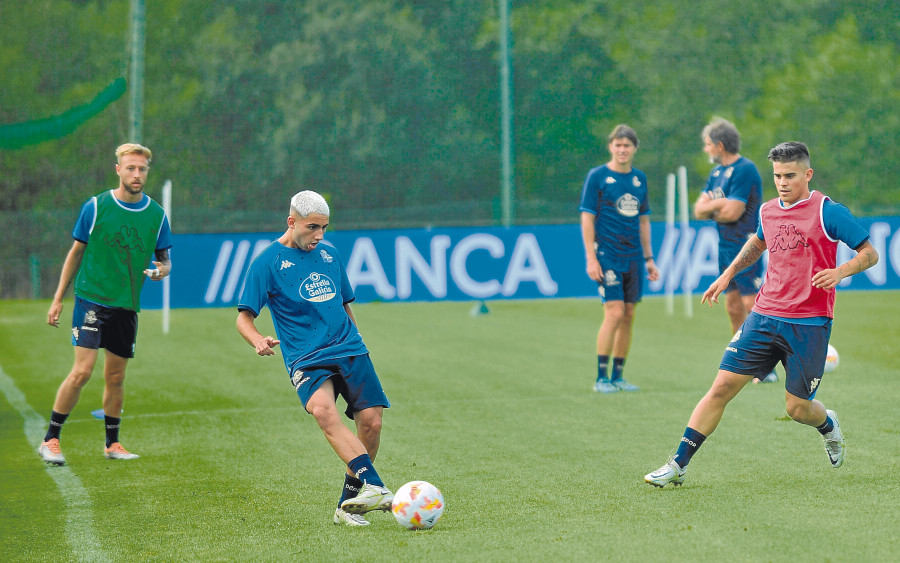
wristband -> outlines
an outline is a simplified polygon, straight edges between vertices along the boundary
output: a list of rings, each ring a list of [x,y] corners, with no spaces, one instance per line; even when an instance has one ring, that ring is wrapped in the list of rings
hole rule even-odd
[[[653,256],[649,256],[644,258],[646,263],[654,259],[654,257]]]

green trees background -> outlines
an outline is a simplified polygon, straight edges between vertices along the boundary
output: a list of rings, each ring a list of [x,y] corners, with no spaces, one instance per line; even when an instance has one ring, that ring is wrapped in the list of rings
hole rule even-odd
[[[279,226],[290,194],[305,187],[326,193],[335,206],[334,226],[341,228],[495,224],[499,218],[500,146],[497,0],[147,0],[144,139],[155,155],[148,192],[155,196],[166,178],[175,183],[173,225],[176,232],[272,230]],[[665,175],[686,164],[693,199],[711,168],[701,149],[700,130],[714,114],[734,120],[743,134],[742,153],[756,162],[767,179],[767,149],[783,140],[803,140],[811,146],[816,186],[861,214],[900,213],[900,152],[896,143],[900,126],[900,3],[892,0],[824,0],[746,1],[735,5],[703,0],[513,0],[512,13],[517,223],[574,222],[582,183],[587,170],[607,160],[605,135],[620,121],[633,125],[642,140],[635,165],[648,173],[656,219],[662,218]],[[129,0],[0,0],[0,126],[46,118],[87,102],[117,77],[127,77]],[[127,140],[128,97],[124,96],[72,133],[52,141],[0,151],[0,215],[7,224],[26,213],[62,213],[57,235],[65,240],[80,204],[97,191],[115,185],[113,147]]]

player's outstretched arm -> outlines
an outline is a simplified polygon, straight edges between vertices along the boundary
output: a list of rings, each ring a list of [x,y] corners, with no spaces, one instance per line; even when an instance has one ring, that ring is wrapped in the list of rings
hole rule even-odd
[[[62,300],[68,288],[79,269],[86,248],[86,244],[76,240],[70,249],[65,260],[61,273],[59,283],[48,313],[48,324],[58,328],[60,318],[63,308]]]
[[[700,303],[707,303],[711,306],[718,302],[718,297],[728,286],[731,280],[736,274],[757,261],[767,249],[765,243],[754,234],[750,237],[734,260],[704,293]]]
[[[254,316],[249,310],[241,310],[236,321],[236,328],[246,342],[255,348],[257,354],[261,356],[269,356],[275,354],[274,348],[281,342],[270,336],[264,336],[256,329]]]
[[[868,240],[855,249],[858,253],[853,258],[833,269],[827,269],[816,273],[812,278],[812,285],[817,288],[822,289],[832,289],[845,278],[862,272],[876,264],[879,259],[878,253]]]

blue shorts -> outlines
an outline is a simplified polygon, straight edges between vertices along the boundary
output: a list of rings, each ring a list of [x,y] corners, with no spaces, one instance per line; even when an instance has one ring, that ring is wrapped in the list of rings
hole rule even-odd
[[[741,296],[756,295],[758,292],[763,280],[763,268],[765,263],[760,259],[735,275],[724,292],[737,290]],[[719,274],[723,273],[726,268],[731,264],[735,256],[719,252]]]
[[[762,378],[772,371],[777,363],[782,362],[786,373],[785,390],[800,398],[810,400],[814,398],[823,376],[828,344],[833,321],[829,318],[821,324],[813,325],[797,324],[751,312],[725,350],[719,368],[734,373]]]
[[[598,283],[598,290],[603,303],[610,301],[623,301],[627,303],[637,303],[641,301],[643,290],[643,282],[645,275],[645,269],[642,263],[638,261],[632,261],[625,265],[627,269],[617,269],[607,266],[601,257],[598,257],[603,273],[603,281]]]
[[[104,306],[88,301],[76,296],[72,324],[72,345],[90,349],[104,348],[115,355],[125,358],[133,358],[138,324],[136,312],[128,309]]]
[[[354,413],[369,408],[379,406],[389,408],[390,404],[384,392],[369,355],[365,354],[336,359],[327,364],[310,366],[294,370],[291,381],[305,409],[310,398],[328,378],[332,378],[336,398],[341,395],[347,403],[346,416],[352,420]]]

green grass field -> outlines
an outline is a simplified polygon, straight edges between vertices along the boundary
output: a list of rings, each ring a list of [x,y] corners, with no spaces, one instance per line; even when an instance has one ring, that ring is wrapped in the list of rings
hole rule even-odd
[[[848,445],[844,467],[832,469],[817,431],[786,419],[783,384],[748,386],[730,406],[721,425],[692,461],[684,487],[659,490],[643,483],[643,475],[659,467],[674,450],[694,405],[710,386],[729,334],[725,310],[695,306],[693,319],[685,319],[681,300],[670,317],[661,298],[646,299],[638,309],[634,342],[625,375],[642,391],[601,396],[591,390],[595,374],[594,339],[603,313],[598,299],[492,302],[488,315],[471,316],[472,303],[361,304],[353,308],[393,407],[387,411],[377,469],[392,489],[417,478],[435,483],[444,493],[447,510],[435,529],[419,532],[403,530],[385,513],[372,514],[369,528],[338,527],[331,523],[344,468],[294,394],[280,357],[258,358],[234,330],[235,310],[174,310],[170,335],[161,334],[160,311],[142,312],[137,355],[128,368],[122,442],[142,457],[133,463],[104,460],[102,423],[89,414],[101,406],[102,374],[99,366],[62,433],[65,468],[45,467],[35,452],[58,386],[73,362],[68,330],[45,325],[48,302],[0,302],[0,448],[0,559],[6,561],[99,560],[508,561],[895,561],[900,550],[897,520],[900,515],[900,388],[897,384],[900,292],[888,292],[842,292],[838,297],[832,341],[842,355],[839,369],[825,377],[818,398],[839,413]],[[266,311],[260,325],[270,326]]]

